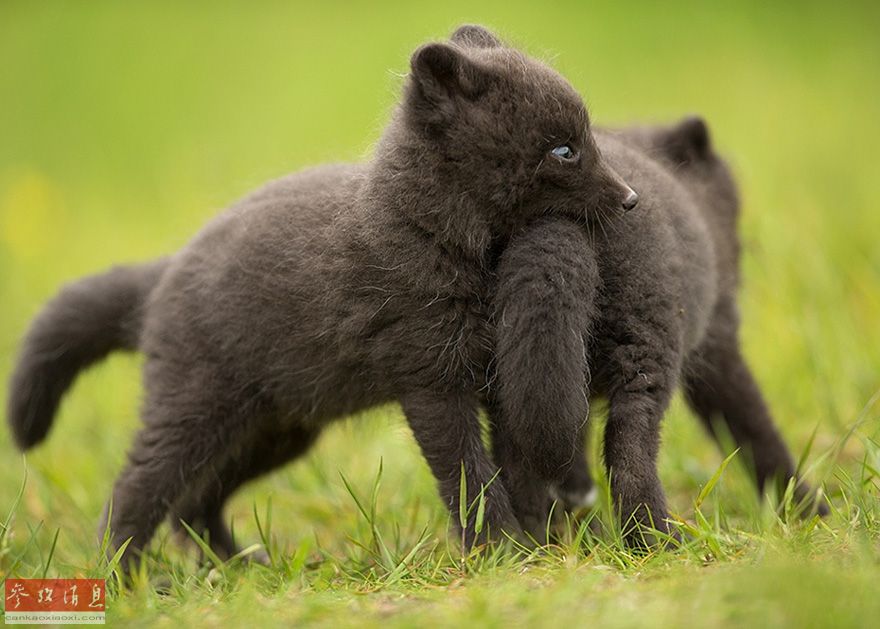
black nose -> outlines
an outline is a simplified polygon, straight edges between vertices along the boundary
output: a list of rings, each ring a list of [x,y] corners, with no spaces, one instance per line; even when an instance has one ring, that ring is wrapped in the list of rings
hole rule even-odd
[[[634,190],[630,189],[626,197],[622,202],[622,206],[625,211],[629,211],[633,209],[637,206],[639,200],[639,196]]]

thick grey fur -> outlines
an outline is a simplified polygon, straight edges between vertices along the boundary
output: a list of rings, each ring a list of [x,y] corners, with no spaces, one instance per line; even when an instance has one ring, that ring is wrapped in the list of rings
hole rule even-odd
[[[217,218],[178,254],[146,265],[123,267],[71,284],[44,308],[29,330],[10,386],[9,421],[19,447],[30,448],[45,438],[62,395],[80,371],[117,348],[145,352],[143,425],[113,492],[113,546],[132,537],[131,551],[142,550],[165,515],[208,533],[213,550],[226,557],[237,551],[222,515],[223,504],[240,485],[305,453],[329,421],[390,400],[399,400],[449,509],[456,513],[460,467],[464,463],[470,497],[487,485],[487,531],[520,529],[540,534],[553,488],[564,497],[583,495],[592,485],[583,454],[583,432],[592,395],[608,395],[611,408],[604,448],[621,515],[665,527],[666,506],[656,470],[660,420],[676,385],[683,384],[692,406],[711,429],[718,418],[754,461],[758,484],[794,477],[794,466],[738,349],[736,191],[726,167],[711,149],[705,124],[693,118],[677,126],[592,135],[581,99],[556,73],[501,43],[485,29],[466,25],[445,44],[430,44],[415,51],[403,98],[370,164],[319,167],[270,183]],[[487,407],[493,431],[493,462],[481,442],[477,411]],[[566,163],[547,152],[564,143],[576,148],[580,158]],[[624,179],[643,196],[639,207],[625,215],[619,210],[631,192]],[[468,545],[476,540],[472,520],[465,530]]]
[[[582,101],[568,83],[548,67],[499,42],[486,30],[469,26],[457,30],[450,42],[425,45],[414,52],[403,96],[369,163],[315,168],[272,182],[224,212],[177,254],[149,265],[121,268],[72,284],[44,308],[27,334],[10,390],[9,421],[19,447],[30,448],[46,436],[59,400],[78,372],[113,349],[136,347],[145,354],[143,424],[112,493],[112,547],[130,538],[129,557],[141,551],[166,515],[206,530],[216,551],[225,557],[237,551],[222,518],[222,504],[239,485],[304,453],[329,421],[397,399],[438,483],[442,501],[456,514],[462,464],[472,500],[486,486],[486,532],[518,528],[508,494],[481,439],[478,411],[489,387],[494,349],[491,297],[497,256],[514,231],[540,216],[565,216],[584,224],[618,213],[632,192],[599,156]],[[564,160],[550,152],[561,144],[575,147],[579,158]],[[464,534],[468,545],[476,540],[473,514]]]
[[[533,535],[543,536],[552,488],[570,502],[593,487],[582,450],[590,397],[605,396],[610,404],[603,448],[613,496],[625,524],[645,524],[669,533],[666,504],[656,467],[661,421],[676,385],[682,385],[692,409],[715,437],[720,424],[752,464],[759,489],[772,480],[784,483],[795,477],[795,466],[741,352],[736,296],[739,283],[738,194],[728,168],[712,149],[706,123],[693,116],[672,127],[639,128],[618,132],[595,132],[602,156],[639,194],[642,202],[632,211],[585,231],[581,225],[557,218],[544,219],[517,234],[501,256],[498,269],[497,320],[497,364],[495,456],[519,520]],[[795,493],[824,515],[828,506],[800,481]],[[644,542],[644,527],[626,526],[632,541]]]

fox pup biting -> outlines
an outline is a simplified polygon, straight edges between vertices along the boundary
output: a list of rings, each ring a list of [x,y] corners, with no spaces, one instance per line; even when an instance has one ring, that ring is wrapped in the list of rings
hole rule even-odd
[[[637,196],[600,156],[581,97],[557,72],[503,43],[483,28],[464,25],[447,42],[426,44],[414,52],[402,96],[370,162],[317,167],[271,182],[219,215],[177,254],[146,264],[118,268],[68,285],[39,313],[27,334],[11,381],[8,416],[17,444],[26,450],[45,438],[61,397],[80,371],[118,348],[144,352],[142,426],[112,492],[112,547],[131,539],[127,556],[136,557],[166,515],[206,532],[215,551],[226,558],[237,551],[222,515],[223,504],[240,485],[307,452],[328,422],[397,399],[438,484],[443,503],[456,513],[462,464],[471,498],[486,487],[485,523],[492,533],[518,526],[507,491],[481,441],[478,411],[483,402],[494,349],[490,297],[494,284],[492,263],[511,234],[538,216],[560,216],[585,224],[599,214],[634,206]],[[473,518],[464,531],[467,545],[476,541]]]
[[[664,494],[656,469],[661,421],[675,387],[681,386],[693,411],[716,438],[719,426],[729,433],[753,468],[758,488],[795,478],[795,497],[824,515],[829,506],[796,476],[795,463],[774,425],[762,395],[740,351],[737,294],[739,282],[738,193],[728,167],[712,149],[707,126],[700,118],[689,118],[674,126],[625,129],[619,132],[595,131],[595,137],[604,159],[642,196],[638,208],[588,229],[562,217],[545,217],[515,235],[499,259],[496,297],[497,386],[492,389],[494,455],[522,526],[541,539],[554,495],[570,509],[583,506],[596,496],[582,452],[590,395],[608,398],[609,412],[604,438],[604,454],[614,500],[630,540],[641,545],[651,528],[670,533]]]

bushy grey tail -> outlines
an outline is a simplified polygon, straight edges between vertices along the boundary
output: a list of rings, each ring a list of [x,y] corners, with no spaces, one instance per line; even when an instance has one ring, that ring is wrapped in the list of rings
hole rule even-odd
[[[26,450],[39,443],[48,432],[61,399],[80,371],[103,358],[114,349],[136,349],[141,327],[143,306],[151,290],[158,282],[168,263],[166,258],[146,264],[116,267],[104,273],[79,280],[64,287],[42,310],[33,321],[24,339],[18,360],[10,381],[8,404],[8,420],[16,443],[20,449]]]

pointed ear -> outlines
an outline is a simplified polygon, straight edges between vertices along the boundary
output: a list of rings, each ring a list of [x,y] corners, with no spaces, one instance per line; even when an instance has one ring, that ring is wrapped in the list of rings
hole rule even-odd
[[[484,27],[477,25],[466,24],[461,26],[455,30],[451,37],[451,41],[465,47],[482,48],[502,47],[502,43],[497,37]]]
[[[688,116],[672,128],[666,136],[664,143],[667,150],[675,159],[684,162],[689,162],[707,159],[711,153],[711,140],[707,124],[700,116]]]
[[[428,104],[448,113],[454,111],[455,98],[472,99],[479,95],[487,86],[490,79],[488,72],[469,58],[462,49],[455,45],[440,43],[432,43],[423,46],[416,50],[411,59],[412,80],[419,93]]]

